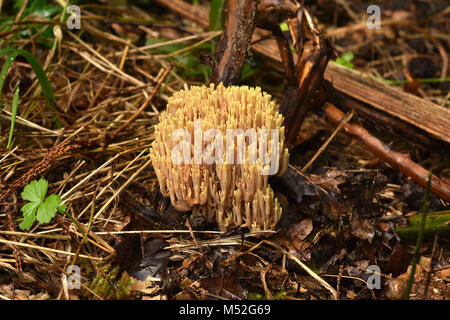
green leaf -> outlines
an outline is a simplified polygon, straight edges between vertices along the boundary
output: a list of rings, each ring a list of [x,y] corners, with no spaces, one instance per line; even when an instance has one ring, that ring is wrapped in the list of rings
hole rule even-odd
[[[2,67],[0,74],[0,97],[1,95],[4,83],[6,79],[7,73],[11,65],[14,61],[18,55],[20,53],[17,51],[13,51],[12,49],[10,50],[1,50],[0,56],[4,53],[5,53],[9,54],[5,62]]]
[[[57,211],[60,213],[64,213],[66,211],[67,207],[66,205],[61,205],[57,207]]]
[[[224,8],[225,0],[213,0],[211,1],[210,12],[210,19],[209,28],[211,31],[222,30],[224,25],[225,18],[224,13]]]
[[[283,32],[289,31],[289,27],[287,23],[286,22],[282,22],[281,24],[280,22],[280,28],[282,31]]]
[[[60,204],[61,200],[59,196],[55,194],[51,194],[51,195],[47,197],[43,203],[39,206],[36,217],[40,224],[41,223],[48,223],[55,216],[57,208]]]
[[[35,14],[45,18],[50,18],[57,13],[62,11],[62,8],[53,4],[46,0],[32,0],[34,1],[29,1],[23,12],[22,17],[25,17],[31,14]],[[17,11],[20,9],[24,1],[20,0],[15,2],[13,8]]]
[[[22,198],[31,202],[37,202],[38,204],[44,201],[44,198],[47,191],[48,183],[45,179],[42,178],[38,181],[34,180],[32,181],[26,186],[21,194]]]
[[[27,20],[37,20],[35,19],[31,18],[26,18],[31,15],[36,15],[42,18],[50,20],[50,19],[63,10],[61,7],[53,4],[48,0],[34,0],[28,2],[23,11],[20,21],[23,22]],[[54,38],[53,29],[49,25],[37,26],[31,22],[25,25],[26,29],[15,33],[13,39],[17,39],[17,36],[28,38],[37,33],[39,38]],[[13,8],[17,15],[23,4],[24,0],[16,0]],[[42,42],[46,47],[50,44],[47,42]]]
[[[352,61],[354,58],[354,53],[350,51],[343,54],[343,55],[335,60],[336,63],[341,65],[345,67],[353,69],[354,67],[354,63],[353,65]]]
[[[23,230],[29,230],[35,220],[35,216],[36,210],[38,207],[39,203],[33,202],[29,202],[22,207],[21,210],[23,212],[24,218],[22,222],[20,223],[19,227]]]

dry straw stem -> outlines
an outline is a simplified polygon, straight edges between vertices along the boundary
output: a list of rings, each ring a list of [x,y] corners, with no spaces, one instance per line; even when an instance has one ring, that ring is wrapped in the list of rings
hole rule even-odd
[[[92,56],[85,52],[79,51],[79,49],[71,47],[74,51],[101,70],[107,73],[111,73],[116,76],[124,80],[139,86],[143,86],[146,84],[141,81],[127,74],[103,56],[98,52],[93,49],[86,43],[73,33],[68,30],[68,34],[73,38],[92,54],[95,56]]]
[[[30,248],[46,252],[45,251],[57,253],[73,256],[76,254],[71,252],[50,248],[44,247],[36,245],[32,245],[30,244],[12,241],[7,240],[3,239],[0,238],[0,243],[3,243],[18,246]],[[81,255],[77,255],[81,258],[85,258],[98,261],[102,261],[104,259],[103,258],[84,255],[80,254]]]
[[[211,32],[206,32],[188,36],[176,39],[153,44],[144,46],[138,48],[132,49],[129,51],[130,53],[141,52],[145,52],[145,50],[149,50],[163,47],[188,41],[193,40],[200,38],[205,38],[205,37],[210,40],[211,39],[221,34],[223,32],[221,31],[209,31]],[[117,55],[121,55],[121,51],[114,54]]]
[[[139,109],[139,110],[134,113],[125,123],[114,131],[112,135],[114,136],[124,129],[129,126],[131,122],[137,118],[148,106],[154,98],[159,90],[164,80],[165,80],[172,68],[171,64],[164,72],[161,76],[156,85],[152,93],[145,101]]]
[[[62,130],[51,130],[44,127],[38,125],[34,123],[19,116],[16,116],[16,120],[15,121],[19,124],[26,126],[30,128],[39,130],[40,131],[45,132],[53,136],[59,136],[62,134]],[[2,111],[8,115],[1,115],[1,117],[10,121],[11,121],[11,112],[8,111],[4,109]]]
[[[99,211],[95,214],[94,219],[98,218],[101,213],[107,209],[109,205],[131,181],[149,165],[151,164],[152,160],[149,160],[137,170],[114,194],[113,196],[108,199],[108,200]]]
[[[255,232],[250,232],[243,235],[233,235],[228,237],[218,238],[207,240],[198,240],[196,244],[192,241],[189,241],[173,244],[165,248],[165,250],[178,250],[183,251],[185,250],[196,249],[199,247],[229,246],[245,246],[251,248],[249,252],[255,248],[255,244],[247,240],[242,241],[242,238],[246,239],[249,238],[258,237],[261,235],[271,235],[275,233],[274,231],[257,231]]]
[[[69,236],[62,235],[48,234],[30,233],[22,232],[10,231],[0,230],[0,234],[9,235],[13,235],[23,237],[43,238],[49,239],[64,240],[69,240],[72,238]]]
[[[200,211],[211,222],[216,222],[222,231],[234,227],[247,227],[252,231],[273,230],[281,216],[281,207],[268,182],[268,175],[262,172],[271,166],[262,163],[261,158],[254,162],[250,161],[251,149],[257,153],[278,163],[270,165],[279,166],[275,174],[282,175],[287,169],[289,154],[284,144],[284,134],[283,119],[270,95],[261,92],[260,88],[214,86],[193,87],[188,91],[177,92],[169,100],[166,111],[161,114],[159,123],[155,128],[155,139],[150,152],[154,167],[160,186],[161,194],[170,198],[173,206],[180,211]],[[195,138],[203,135],[208,138],[208,130],[216,130],[222,134],[219,138],[215,137],[211,145],[206,146],[206,138],[202,141],[201,150],[206,150],[216,160],[209,161],[205,159],[199,164],[197,160]],[[272,136],[268,134],[266,148],[261,146],[262,142],[251,141],[244,133],[249,129],[254,129],[258,136],[262,129],[270,130],[275,129],[279,131],[279,140],[272,140]],[[174,164],[171,150],[176,150],[180,143],[189,149],[188,163]],[[172,134],[179,129],[184,129],[189,133],[191,141],[172,141]],[[227,146],[227,129],[234,129],[237,139],[242,145],[233,141],[232,145]],[[243,149],[244,160],[241,165],[237,160],[238,147]],[[277,145],[279,154],[272,156],[273,145]],[[201,129],[194,125],[201,120]],[[223,146],[221,154],[218,144]]]
[[[79,188],[84,185],[84,183],[90,179],[93,176],[98,173],[101,169],[105,167],[119,157],[122,154],[116,154],[115,156],[104,163],[99,167],[95,170],[90,173],[83,179],[77,184],[61,196],[62,201],[61,204],[65,204],[70,198],[70,194],[71,195],[73,196],[74,192]]]
[[[130,169],[131,165],[141,158],[142,154],[148,149],[146,149],[143,151],[125,166],[125,168],[121,171],[117,173],[114,174],[114,178],[104,187],[102,189],[97,196],[98,198],[102,196],[118,178],[128,170]],[[94,219],[96,219],[107,207],[112,201],[115,197],[115,196],[111,197],[104,206],[95,216]],[[78,216],[79,219],[89,208],[89,206],[86,206],[81,212]],[[142,171],[143,167],[146,167],[146,165],[142,166],[142,164],[135,168],[141,168],[136,172],[138,172]],[[122,187],[127,185],[129,183],[125,183]]]
[[[350,121],[354,114],[354,113],[353,109],[351,112],[347,113],[347,114],[344,119],[342,119],[338,126],[337,126],[333,132],[325,142],[314,155],[308,163],[302,168],[301,172],[303,175],[306,171],[326,148],[335,136],[348,121]]]

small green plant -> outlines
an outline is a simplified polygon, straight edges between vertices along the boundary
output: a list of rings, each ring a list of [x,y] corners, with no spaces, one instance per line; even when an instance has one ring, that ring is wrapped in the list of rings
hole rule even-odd
[[[335,60],[335,63],[339,64],[345,67],[352,69],[354,68],[354,64],[352,62],[354,58],[354,53],[350,51],[345,53],[344,54]]]
[[[55,216],[56,212],[64,213],[66,209],[66,205],[60,205],[61,201],[60,197],[56,194],[52,194],[45,198],[47,192],[48,182],[42,178],[39,181],[33,180],[26,186],[21,194],[23,199],[29,201],[20,209],[23,213],[24,219],[19,225],[22,230],[29,230],[37,218],[39,223],[48,223]]]
[[[109,263],[105,265],[101,266],[97,269],[97,274],[90,286],[90,289],[96,293],[97,295],[106,300],[115,299],[125,299],[130,296],[130,292],[128,289],[129,285],[133,283],[133,279],[124,272],[120,278],[119,277],[120,270],[119,266],[112,267]]]
[[[52,1],[42,0],[35,0],[29,2],[22,13],[22,17],[26,17],[31,14],[37,15],[48,19],[61,12],[62,11],[61,7],[55,5],[50,2]],[[12,8],[17,12],[20,10],[25,0],[16,0]]]
[[[256,293],[252,293],[245,290],[248,300],[267,300],[267,299],[264,294]],[[282,300],[283,297],[286,296],[286,292],[284,291],[279,291],[273,295],[273,300]]]

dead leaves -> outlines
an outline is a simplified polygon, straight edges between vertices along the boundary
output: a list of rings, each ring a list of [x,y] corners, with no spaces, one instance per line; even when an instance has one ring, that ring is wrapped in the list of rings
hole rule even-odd
[[[450,282],[450,267],[447,267],[447,268],[440,270],[436,272],[436,276],[442,280],[446,282]]]
[[[0,300],[47,300],[51,298],[47,292],[42,292],[35,294],[33,294],[31,290],[20,289],[14,288],[13,284],[12,283],[10,284],[6,284],[0,285]]]
[[[437,300],[448,299],[450,296],[450,288],[448,283],[450,280],[450,268],[448,265],[444,268],[433,272],[430,276],[430,281],[427,285],[427,278],[431,269],[431,259],[427,257],[422,256],[418,265],[416,265],[416,270],[414,276],[414,280],[410,295],[410,299],[415,300],[430,299]],[[404,296],[406,288],[406,284],[410,276],[411,266],[409,266],[407,271],[396,278],[389,279],[386,283],[384,292],[386,297],[390,299],[402,299]],[[427,292],[425,296],[425,291]]]
[[[351,222],[351,233],[355,236],[360,239],[369,241],[370,242],[372,241],[375,235],[375,230],[373,224],[373,222],[368,220],[356,219],[353,218]]]
[[[287,233],[291,240],[292,241],[302,241],[306,239],[312,231],[313,229],[313,224],[312,219],[307,218],[302,220],[297,223],[293,224],[288,230]]]

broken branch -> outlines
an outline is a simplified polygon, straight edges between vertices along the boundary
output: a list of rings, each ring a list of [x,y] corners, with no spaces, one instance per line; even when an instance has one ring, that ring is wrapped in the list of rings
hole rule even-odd
[[[361,126],[347,122],[343,124],[343,129],[349,134],[356,137],[373,152],[386,162],[399,170],[406,175],[411,178],[423,187],[426,187],[428,178],[428,171],[403,154],[392,150],[385,144],[378,139]],[[434,175],[432,177],[430,191],[447,201],[450,201],[450,186]],[[324,107],[325,114],[328,120],[329,121],[335,124],[339,124],[346,114],[330,103],[326,103]]]

